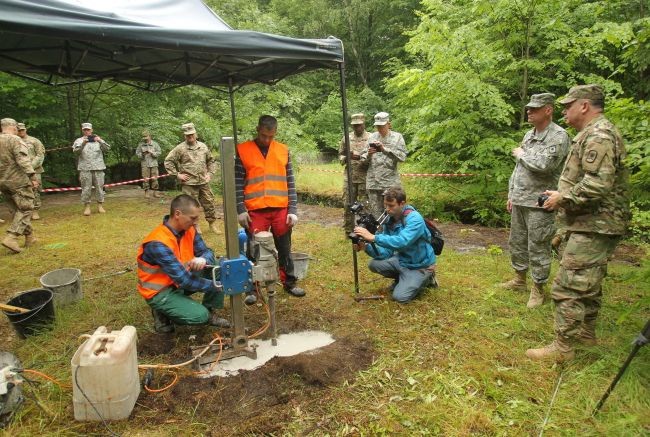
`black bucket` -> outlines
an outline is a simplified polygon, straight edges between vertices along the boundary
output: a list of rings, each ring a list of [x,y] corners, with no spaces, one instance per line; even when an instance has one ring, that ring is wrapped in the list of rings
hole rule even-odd
[[[37,334],[41,330],[47,329],[51,328],[51,323],[55,317],[52,291],[48,289],[34,289],[22,293],[14,297],[6,303],[10,305],[31,310],[25,313],[15,313],[2,310],[8,318],[19,337],[24,339],[29,335]]]

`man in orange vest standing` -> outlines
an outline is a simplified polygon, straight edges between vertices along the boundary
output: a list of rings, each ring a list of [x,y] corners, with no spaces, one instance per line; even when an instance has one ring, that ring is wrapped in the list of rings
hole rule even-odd
[[[298,221],[297,212],[297,199],[294,177],[288,147],[274,140],[277,130],[277,119],[269,115],[264,115],[259,118],[256,138],[238,145],[235,161],[235,174],[238,220],[241,226],[245,228],[250,235],[263,231],[271,230],[278,253],[280,276],[285,291],[296,297],[306,296],[305,290],[296,286],[297,280],[294,274],[294,266],[291,256],[291,237],[292,229]],[[256,301],[255,295],[248,295],[244,301],[249,305]]]
[[[174,332],[174,324],[183,325],[192,325],[207,324],[220,327],[229,327],[230,323],[225,319],[219,317],[213,310],[224,308],[224,294],[216,288],[211,280],[201,274],[207,264],[216,264],[214,255],[195,228],[200,216],[199,202],[189,195],[181,194],[172,200],[169,216],[165,216],[162,223],[146,236],[137,253],[138,275],[138,290],[152,310],[156,332]],[[204,292],[202,304],[194,300],[189,296],[197,292]]]

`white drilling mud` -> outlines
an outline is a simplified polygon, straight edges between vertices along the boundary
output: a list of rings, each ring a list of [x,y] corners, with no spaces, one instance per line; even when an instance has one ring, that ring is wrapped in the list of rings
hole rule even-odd
[[[274,357],[287,357],[314,350],[329,345],[335,341],[333,337],[328,333],[320,331],[304,331],[300,332],[280,335],[277,339],[277,346],[273,346],[270,340],[249,340],[249,346],[256,347],[257,355],[257,359],[253,359],[243,356],[221,361],[211,369],[211,365],[204,366],[203,370],[210,372],[201,376],[207,377],[218,376],[224,377],[237,375],[242,370],[250,371],[259,368]]]

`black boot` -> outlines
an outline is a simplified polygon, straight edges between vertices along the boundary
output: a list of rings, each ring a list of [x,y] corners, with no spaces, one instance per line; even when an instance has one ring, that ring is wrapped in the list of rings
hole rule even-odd
[[[154,319],[154,328],[157,333],[169,333],[174,332],[175,329],[174,326],[167,316],[161,312],[156,310],[152,308],[152,315]]]

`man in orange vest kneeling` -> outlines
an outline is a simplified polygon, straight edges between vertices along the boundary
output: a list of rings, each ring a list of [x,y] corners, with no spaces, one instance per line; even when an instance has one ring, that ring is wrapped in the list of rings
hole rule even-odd
[[[152,310],[156,332],[174,332],[174,324],[183,325],[192,325],[207,324],[220,327],[230,327],[228,320],[218,317],[214,310],[224,308],[224,294],[217,289],[209,277],[209,271],[203,269],[208,265],[217,264],[214,255],[195,228],[200,216],[200,206],[197,200],[184,193],[171,200],[170,215],[164,217],[163,222],[146,236],[138,251],[137,259],[138,269],[138,290]],[[198,291],[204,293],[202,304],[194,300],[190,296]]]
[[[241,226],[245,228],[250,236],[258,232],[270,230],[274,237],[275,246],[278,252],[278,259],[281,281],[285,290],[290,294],[297,297],[305,296],[305,290],[296,286],[297,280],[294,274],[294,266],[291,257],[291,235],[293,226],[297,223],[297,198],[294,177],[288,147],[274,140],[277,130],[277,119],[269,115],[264,115],[259,118],[256,138],[238,145],[235,161],[235,174],[238,220]],[[244,299],[247,304],[255,303],[256,297],[251,294]]]

